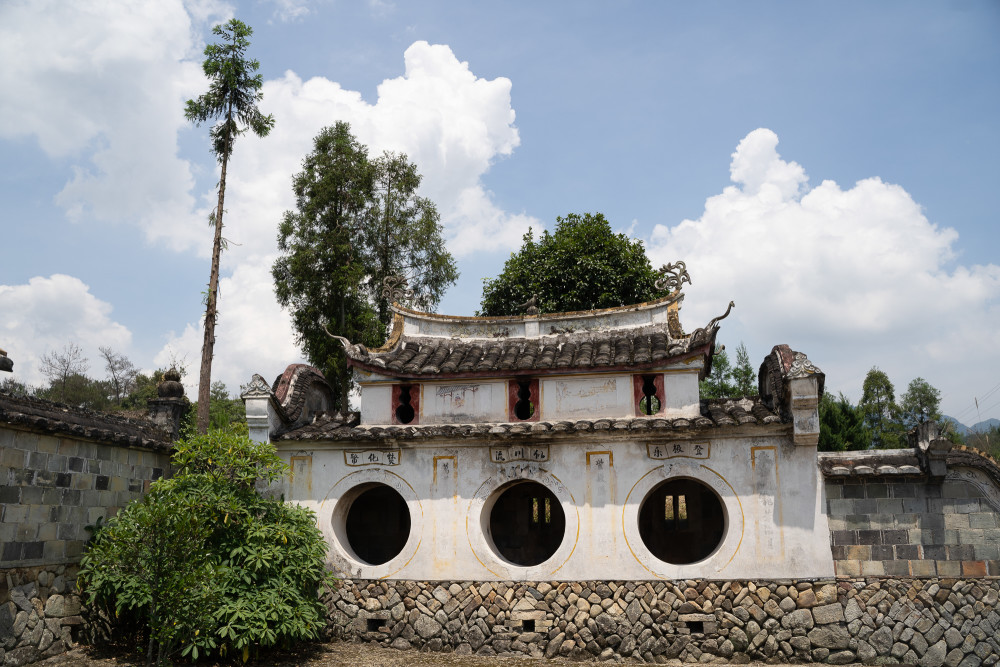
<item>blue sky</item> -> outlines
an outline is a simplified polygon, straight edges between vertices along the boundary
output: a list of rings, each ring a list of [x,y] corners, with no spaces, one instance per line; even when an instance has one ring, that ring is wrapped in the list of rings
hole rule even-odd
[[[483,279],[499,272],[527,226],[546,227],[568,212],[603,211],[615,227],[643,241],[655,266],[682,258],[693,275],[681,320],[690,331],[737,302],[719,337],[731,349],[744,340],[756,364],[779,342],[805,352],[827,373],[827,387],[858,400],[865,372],[875,364],[887,372],[901,395],[910,379],[921,375],[943,391],[943,409],[966,423],[1000,415],[1000,274],[995,196],[1000,148],[1000,4],[995,2],[681,3],[600,2],[500,3],[420,2],[162,2],[96,5],[7,0],[0,10],[0,187],[3,239],[0,279],[0,347],[9,350],[18,378],[39,383],[39,355],[73,340],[85,348],[98,375],[97,346],[111,344],[148,370],[182,358],[194,372],[200,355],[200,295],[207,281],[210,232],[205,221],[217,177],[205,130],[183,122],[183,101],[205,90],[199,64],[213,24],[234,15],[254,27],[251,54],[260,60],[265,83],[263,108],[277,117],[272,137],[242,140],[234,153],[226,234],[235,243],[225,257],[215,375],[234,389],[257,371],[269,379],[299,357],[285,316],[274,303],[268,269],[274,257],[277,220],[292,201],[289,181],[321,127],[346,119],[372,151],[405,150],[424,173],[424,193],[436,201],[462,276],[440,306],[442,313],[471,314],[478,305]]]

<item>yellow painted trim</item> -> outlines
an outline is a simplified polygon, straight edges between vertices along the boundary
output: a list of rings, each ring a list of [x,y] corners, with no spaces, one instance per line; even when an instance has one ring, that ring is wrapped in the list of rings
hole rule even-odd
[[[662,580],[671,579],[658,574],[648,567],[639,559],[629,541],[627,532],[625,528],[625,511],[632,493],[638,484],[649,475],[658,470],[662,470],[665,466],[661,465],[649,470],[634,483],[622,504],[622,518],[621,522],[623,535],[626,544],[630,552],[638,563],[655,577]],[[740,549],[745,531],[745,516],[740,499],[734,488],[725,477],[713,469],[702,464],[701,467],[717,475],[731,490],[740,510],[741,518],[741,529],[738,543],[730,559],[720,568],[715,572],[720,572],[728,566]]]
[[[740,538],[735,550],[727,563],[715,572],[720,572],[728,566],[739,551],[741,546],[746,527],[745,524],[745,514],[738,494],[730,483],[725,477],[715,470],[701,463],[701,467],[717,475],[730,489],[733,493],[733,496],[736,500],[741,514],[741,527]]]
[[[603,451],[590,451],[586,452],[586,465],[589,467],[591,464],[591,455],[608,455],[609,459],[609,467],[613,467],[613,452],[609,450]]]
[[[551,572],[549,576],[553,575],[557,572],[570,560],[578,545],[580,530],[580,523],[579,510],[574,497],[570,489],[554,474],[540,467],[539,471],[545,472],[560,483],[566,491],[570,498],[572,506],[576,514],[576,526],[577,528],[572,549],[564,561],[556,568]]]
[[[403,316],[399,313],[393,313],[392,329],[385,343],[381,347],[368,351],[372,353],[380,353],[392,350],[398,343],[403,334],[404,326],[404,321]]]
[[[424,512],[418,495],[413,487],[406,479],[399,475],[383,468],[381,470],[387,474],[395,476],[407,486],[416,498],[415,502],[420,511],[421,529],[421,533],[423,526]],[[418,552],[422,542],[422,534],[412,554],[404,564],[394,571],[382,576],[378,577],[379,580],[391,577],[409,565]],[[343,476],[331,486],[331,490],[349,477],[356,475],[362,475],[370,472],[371,468],[355,471]],[[329,498],[329,491],[324,499],[320,504],[321,508]],[[376,567],[378,566],[369,565],[362,563],[368,567]],[[411,531],[413,525],[411,521]]]

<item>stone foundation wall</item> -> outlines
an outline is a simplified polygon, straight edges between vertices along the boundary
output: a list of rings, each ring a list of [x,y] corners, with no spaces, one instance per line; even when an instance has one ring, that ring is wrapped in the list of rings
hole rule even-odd
[[[829,664],[902,662],[929,667],[974,667],[994,665],[1000,658],[999,579],[843,579],[823,581],[725,582],[692,581],[614,582],[437,582],[344,580],[326,599],[332,635],[396,647],[484,655],[617,659],[622,658],[661,663],[671,659],[705,663],[743,663],[755,660],[824,662]]]
[[[65,652],[75,641],[77,633],[83,625],[80,600],[76,592],[77,565],[53,565],[0,570],[0,664],[11,667],[27,664]]]
[[[895,480],[847,478],[827,480],[825,487],[832,549],[836,573],[844,576],[957,577],[1000,576],[1000,512],[979,486],[968,481],[949,480],[934,482],[920,478]]]

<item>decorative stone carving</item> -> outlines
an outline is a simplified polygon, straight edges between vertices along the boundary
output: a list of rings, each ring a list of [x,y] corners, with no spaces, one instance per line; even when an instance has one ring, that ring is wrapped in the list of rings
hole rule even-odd
[[[538,294],[533,294],[531,298],[524,303],[516,305],[518,309],[523,311],[527,315],[538,315],[540,311],[537,306]]]
[[[266,398],[271,397],[273,393],[270,386],[262,376],[258,374],[254,374],[252,378],[240,396],[244,401],[250,398]]]
[[[157,387],[158,399],[153,399],[148,402],[150,419],[170,434],[172,440],[176,440],[179,436],[181,420],[190,408],[190,403],[184,395],[184,387],[180,381],[181,377],[179,372],[174,367],[164,373],[164,379]]]
[[[414,290],[408,288],[408,279],[404,276],[392,275],[394,276],[387,276],[383,281],[383,285],[382,296],[393,303],[397,303],[411,300],[414,295]]]
[[[686,264],[682,260],[678,262],[664,265],[657,271],[664,276],[654,282],[654,286],[656,290],[660,291],[679,292],[682,288],[684,282],[691,284],[691,278],[686,268]]]
[[[794,352],[794,358],[790,367],[786,375],[788,379],[808,377],[808,376],[822,373],[822,371],[810,361],[804,353],[798,352]]]
[[[370,356],[367,348],[362,344],[353,344],[345,337],[332,334],[324,324],[322,326],[325,332],[329,337],[338,341],[343,346],[348,357],[360,360],[367,360]]]

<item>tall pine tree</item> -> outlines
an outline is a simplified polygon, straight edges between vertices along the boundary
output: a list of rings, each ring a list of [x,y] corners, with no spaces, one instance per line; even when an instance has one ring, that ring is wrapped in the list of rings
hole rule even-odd
[[[185,117],[199,125],[210,120],[219,120],[210,130],[213,151],[221,167],[216,210],[209,218],[214,230],[210,277],[206,301],[205,324],[199,382],[197,422],[198,433],[205,433],[209,425],[209,407],[211,392],[211,372],[215,340],[220,259],[223,246],[222,235],[227,169],[236,138],[248,130],[260,137],[266,136],[274,126],[274,117],[260,112],[256,105],[262,98],[263,76],[255,73],[259,68],[259,61],[247,59],[246,54],[252,29],[234,17],[229,22],[215,27],[212,33],[221,38],[221,43],[207,45],[204,52],[203,70],[210,83],[208,92],[186,103]]]

